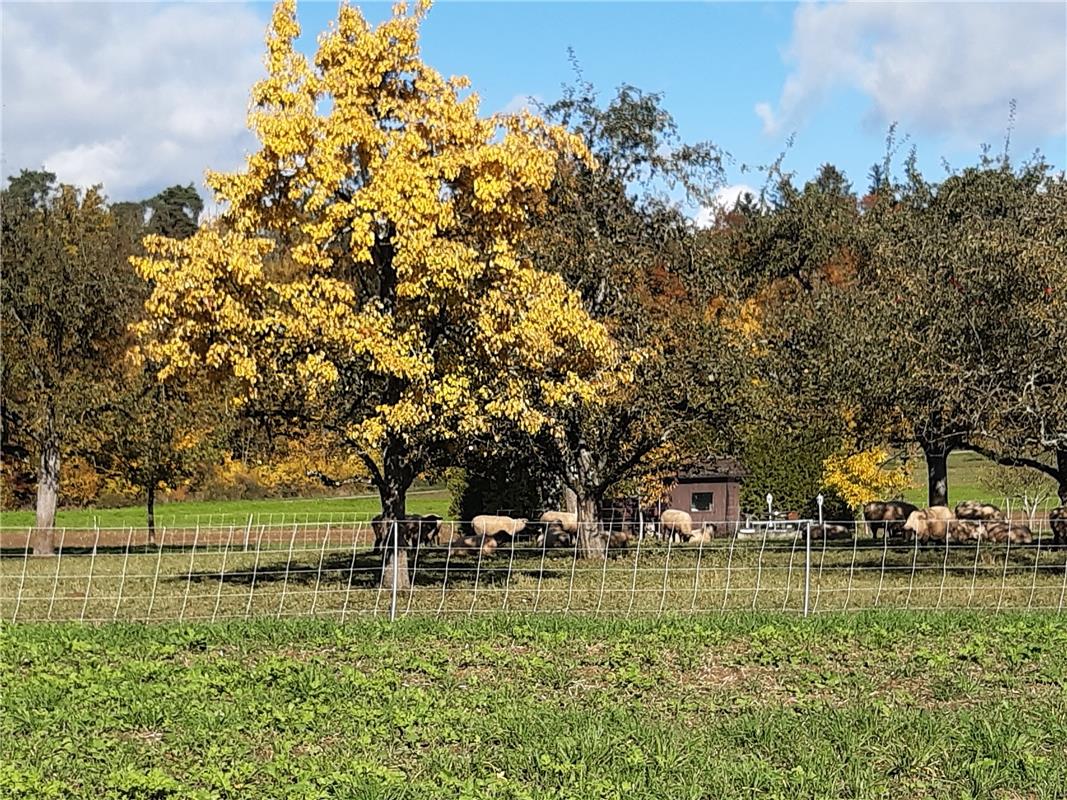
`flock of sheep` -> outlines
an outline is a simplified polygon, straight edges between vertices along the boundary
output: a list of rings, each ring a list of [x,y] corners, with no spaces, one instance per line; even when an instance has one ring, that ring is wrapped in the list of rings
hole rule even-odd
[[[396,524],[403,527],[404,539],[412,545],[447,545],[451,553],[460,556],[492,556],[499,548],[517,540],[529,540],[538,549],[575,548],[579,526],[578,516],[576,512],[547,511],[536,520],[499,515],[480,515],[473,518],[468,526],[460,528],[460,523],[447,522],[437,515],[412,515]],[[688,512],[668,508],[661,513],[656,530],[658,536],[670,541],[697,544],[710,541],[717,534],[717,527],[712,523],[695,524]],[[628,525],[620,529],[604,532],[609,550],[625,548],[637,536]],[[374,551],[379,552],[388,538],[391,524],[378,515],[372,522],[375,538]]]
[[[445,521],[439,515],[412,515],[395,523],[401,528],[401,540],[413,547],[447,545],[450,555],[492,557],[499,548],[520,540],[530,541],[538,550],[576,547],[579,528],[578,516],[575,512],[547,511],[536,520],[499,515],[478,515],[467,526]],[[1031,544],[1035,537],[1028,525],[1006,519],[999,508],[975,501],[964,501],[955,507],[937,506],[922,509],[903,501],[875,501],[864,506],[864,518],[872,536],[896,537],[922,544],[983,542]],[[689,513],[676,509],[663,510],[653,529],[657,537],[667,541],[694,544],[709,543],[719,531],[713,522],[695,523]],[[1067,506],[1053,509],[1049,517],[1055,545],[1067,544]],[[604,533],[609,551],[624,548],[637,536],[628,525]],[[389,538],[392,522],[386,522],[380,514],[371,522],[375,537],[374,552],[379,553]],[[848,526],[828,525],[813,535],[828,538],[840,533],[852,539],[853,533]]]
[[[931,542],[960,543],[989,541],[996,543],[1029,544],[1034,541],[1033,533],[1028,525],[1006,519],[1000,509],[995,506],[975,501],[963,501],[953,509],[946,506],[933,506],[921,509],[905,501],[875,501],[864,506],[864,517],[873,538],[881,532],[884,536],[899,536],[908,541],[916,540],[923,545]],[[1051,510],[1049,517],[1055,545],[1067,544],[1067,505]]]

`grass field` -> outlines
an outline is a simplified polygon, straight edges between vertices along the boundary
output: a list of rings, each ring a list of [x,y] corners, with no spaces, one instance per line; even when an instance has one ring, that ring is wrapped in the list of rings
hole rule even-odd
[[[2,684],[0,796],[15,798],[622,798],[1062,798],[1067,781],[1067,618],[1058,615],[871,613],[802,619],[774,614],[628,620],[494,616],[472,620],[405,620],[392,625],[368,620],[342,626],[315,620],[172,626],[17,625],[5,627],[0,644]]]
[[[997,492],[984,485],[983,476],[992,464],[989,460],[971,451],[958,451],[951,454],[948,459],[949,481],[949,499],[951,506],[963,500],[979,500],[1003,507],[1005,499],[1002,492]],[[920,457],[912,461],[911,472],[911,486],[904,494],[904,499],[921,507],[927,505],[927,477],[925,461]],[[1056,484],[1050,477],[1046,481],[1050,507],[1057,505],[1055,490]]]
[[[301,522],[315,522],[319,519],[347,516],[351,519],[369,519],[381,510],[377,494],[356,497],[340,498],[334,497],[217,501],[188,501],[158,505],[156,511],[156,527],[186,527],[202,523],[206,525],[246,525],[251,515],[253,525]],[[99,509],[63,509],[57,513],[57,527],[80,528],[109,528],[146,527],[144,505],[121,508]],[[449,493],[445,490],[432,488],[412,491],[408,496],[407,507],[409,512],[423,514],[435,513],[444,516],[448,513]],[[30,527],[34,521],[33,511],[5,511],[0,514],[0,527],[10,529]]]

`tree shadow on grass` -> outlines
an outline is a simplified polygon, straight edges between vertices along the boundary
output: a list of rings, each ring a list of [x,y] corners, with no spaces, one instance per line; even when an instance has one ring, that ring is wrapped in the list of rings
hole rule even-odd
[[[213,554],[250,555],[256,552],[256,547],[243,548],[237,544],[229,545],[225,543],[195,544],[191,543],[167,545],[147,544],[142,542],[128,547],[124,545],[103,545],[95,547],[91,545],[72,545],[56,546],[54,554],[46,557],[35,556],[25,547],[0,547],[0,558],[46,558],[75,556],[82,557],[95,555],[100,556],[118,556],[169,555],[188,554],[194,552],[205,555]],[[262,548],[260,552],[264,554],[284,554],[287,549],[283,546],[272,548]]]
[[[1036,570],[1040,573],[1063,573],[1067,566],[1064,553],[1045,546],[1032,545],[1007,547],[1001,544],[986,544],[979,547],[972,543],[953,543],[946,549],[944,545],[924,548],[891,548],[886,551],[859,551],[861,555],[847,561],[835,560],[832,565],[838,569],[846,567],[856,572],[877,574],[883,570],[893,573],[914,569],[925,572],[936,571],[951,575],[991,574],[998,570],[1006,570],[1010,574]],[[813,570],[820,564],[820,554],[812,553]]]
[[[168,576],[168,582],[221,582],[242,585],[284,583],[300,585],[342,584],[357,588],[377,588],[381,582],[382,559],[370,551],[356,551],[351,554],[333,554],[322,559],[272,560],[250,568],[240,567],[225,571],[194,571]],[[565,573],[551,568],[553,560],[546,559],[545,567],[513,564],[506,558],[493,558],[448,557],[442,549],[428,557],[420,553],[418,560],[411,559],[410,575],[414,586],[471,585],[503,585],[518,577],[537,579],[554,579],[562,577]]]

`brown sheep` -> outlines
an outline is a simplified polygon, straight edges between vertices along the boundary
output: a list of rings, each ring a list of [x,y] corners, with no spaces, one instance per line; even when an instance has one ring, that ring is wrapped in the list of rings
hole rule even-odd
[[[548,530],[538,534],[535,540],[536,547],[540,549],[571,548],[575,547],[576,537],[555,526],[551,526]]]
[[[412,537],[411,541],[415,541],[422,545],[435,545],[439,544],[443,523],[443,518],[438,515],[415,515],[411,520],[416,536]]]
[[[1022,523],[1010,523],[1004,520],[993,520],[986,525],[986,535],[991,541],[999,543],[1022,544],[1029,544],[1033,542],[1033,534],[1029,527]]]
[[[956,541],[961,542],[980,541],[989,537],[985,520],[964,518],[957,521],[954,526],[954,537]]]
[[[970,500],[958,503],[955,508],[955,514],[958,519],[963,520],[999,520],[1003,519],[1003,515],[999,508],[990,504],[980,503],[982,502]]]
[[[396,522],[404,537],[401,541],[406,541],[410,545],[416,545],[437,544],[442,530],[442,518],[437,515],[419,515],[415,514]],[[379,514],[372,519],[372,527],[375,536],[373,552],[378,554],[391,531],[392,521],[385,520],[383,514]]]
[[[851,540],[855,538],[853,528],[846,524],[834,523],[826,523],[822,526],[816,525],[811,526],[811,536],[813,541],[818,540],[825,540],[829,541],[838,540]]]
[[[872,538],[877,538],[878,532],[882,531],[883,535],[898,537],[902,535],[905,523],[909,516],[918,509],[915,505],[902,501],[875,501],[866,504],[863,509],[864,517]]]
[[[477,557],[479,554],[484,557],[493,557],[499,546],[498,540],[493,537],[482,537],[472,534],[467,534],[454,539],[449,546],[450,555]]]
[[[1049,521],[1053,536],[1054,545],[1059,546],[1067,545],[1067,506],[1061,506],[1051,510],[1049,514]]]
[[[944,541],[953,533],[955,518],[951,509],[946,506],[934,506],[912,512],[908,517],[903,528],[903,532],[906,538],[915,537],[920,543],[925,544],[929,541]]]
[[[491,557],[502,547],[510,544],[526,530],[528,519],[494,515],[478,515],[471,522],[471,532],[460,536],[453,540],[449,546],[450,553],[459,556],[474,556]]]

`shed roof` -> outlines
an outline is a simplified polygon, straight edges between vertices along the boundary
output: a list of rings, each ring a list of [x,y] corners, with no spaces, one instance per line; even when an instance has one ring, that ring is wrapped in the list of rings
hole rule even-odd
[[[744,477],[746,473],[742,466],[736,459],[729,457],[711,457],[689,462],[680,468],[678,474],[678,479],[692,480],[702,478],[710,478],[719,479],[728,478],[740,479]]]

